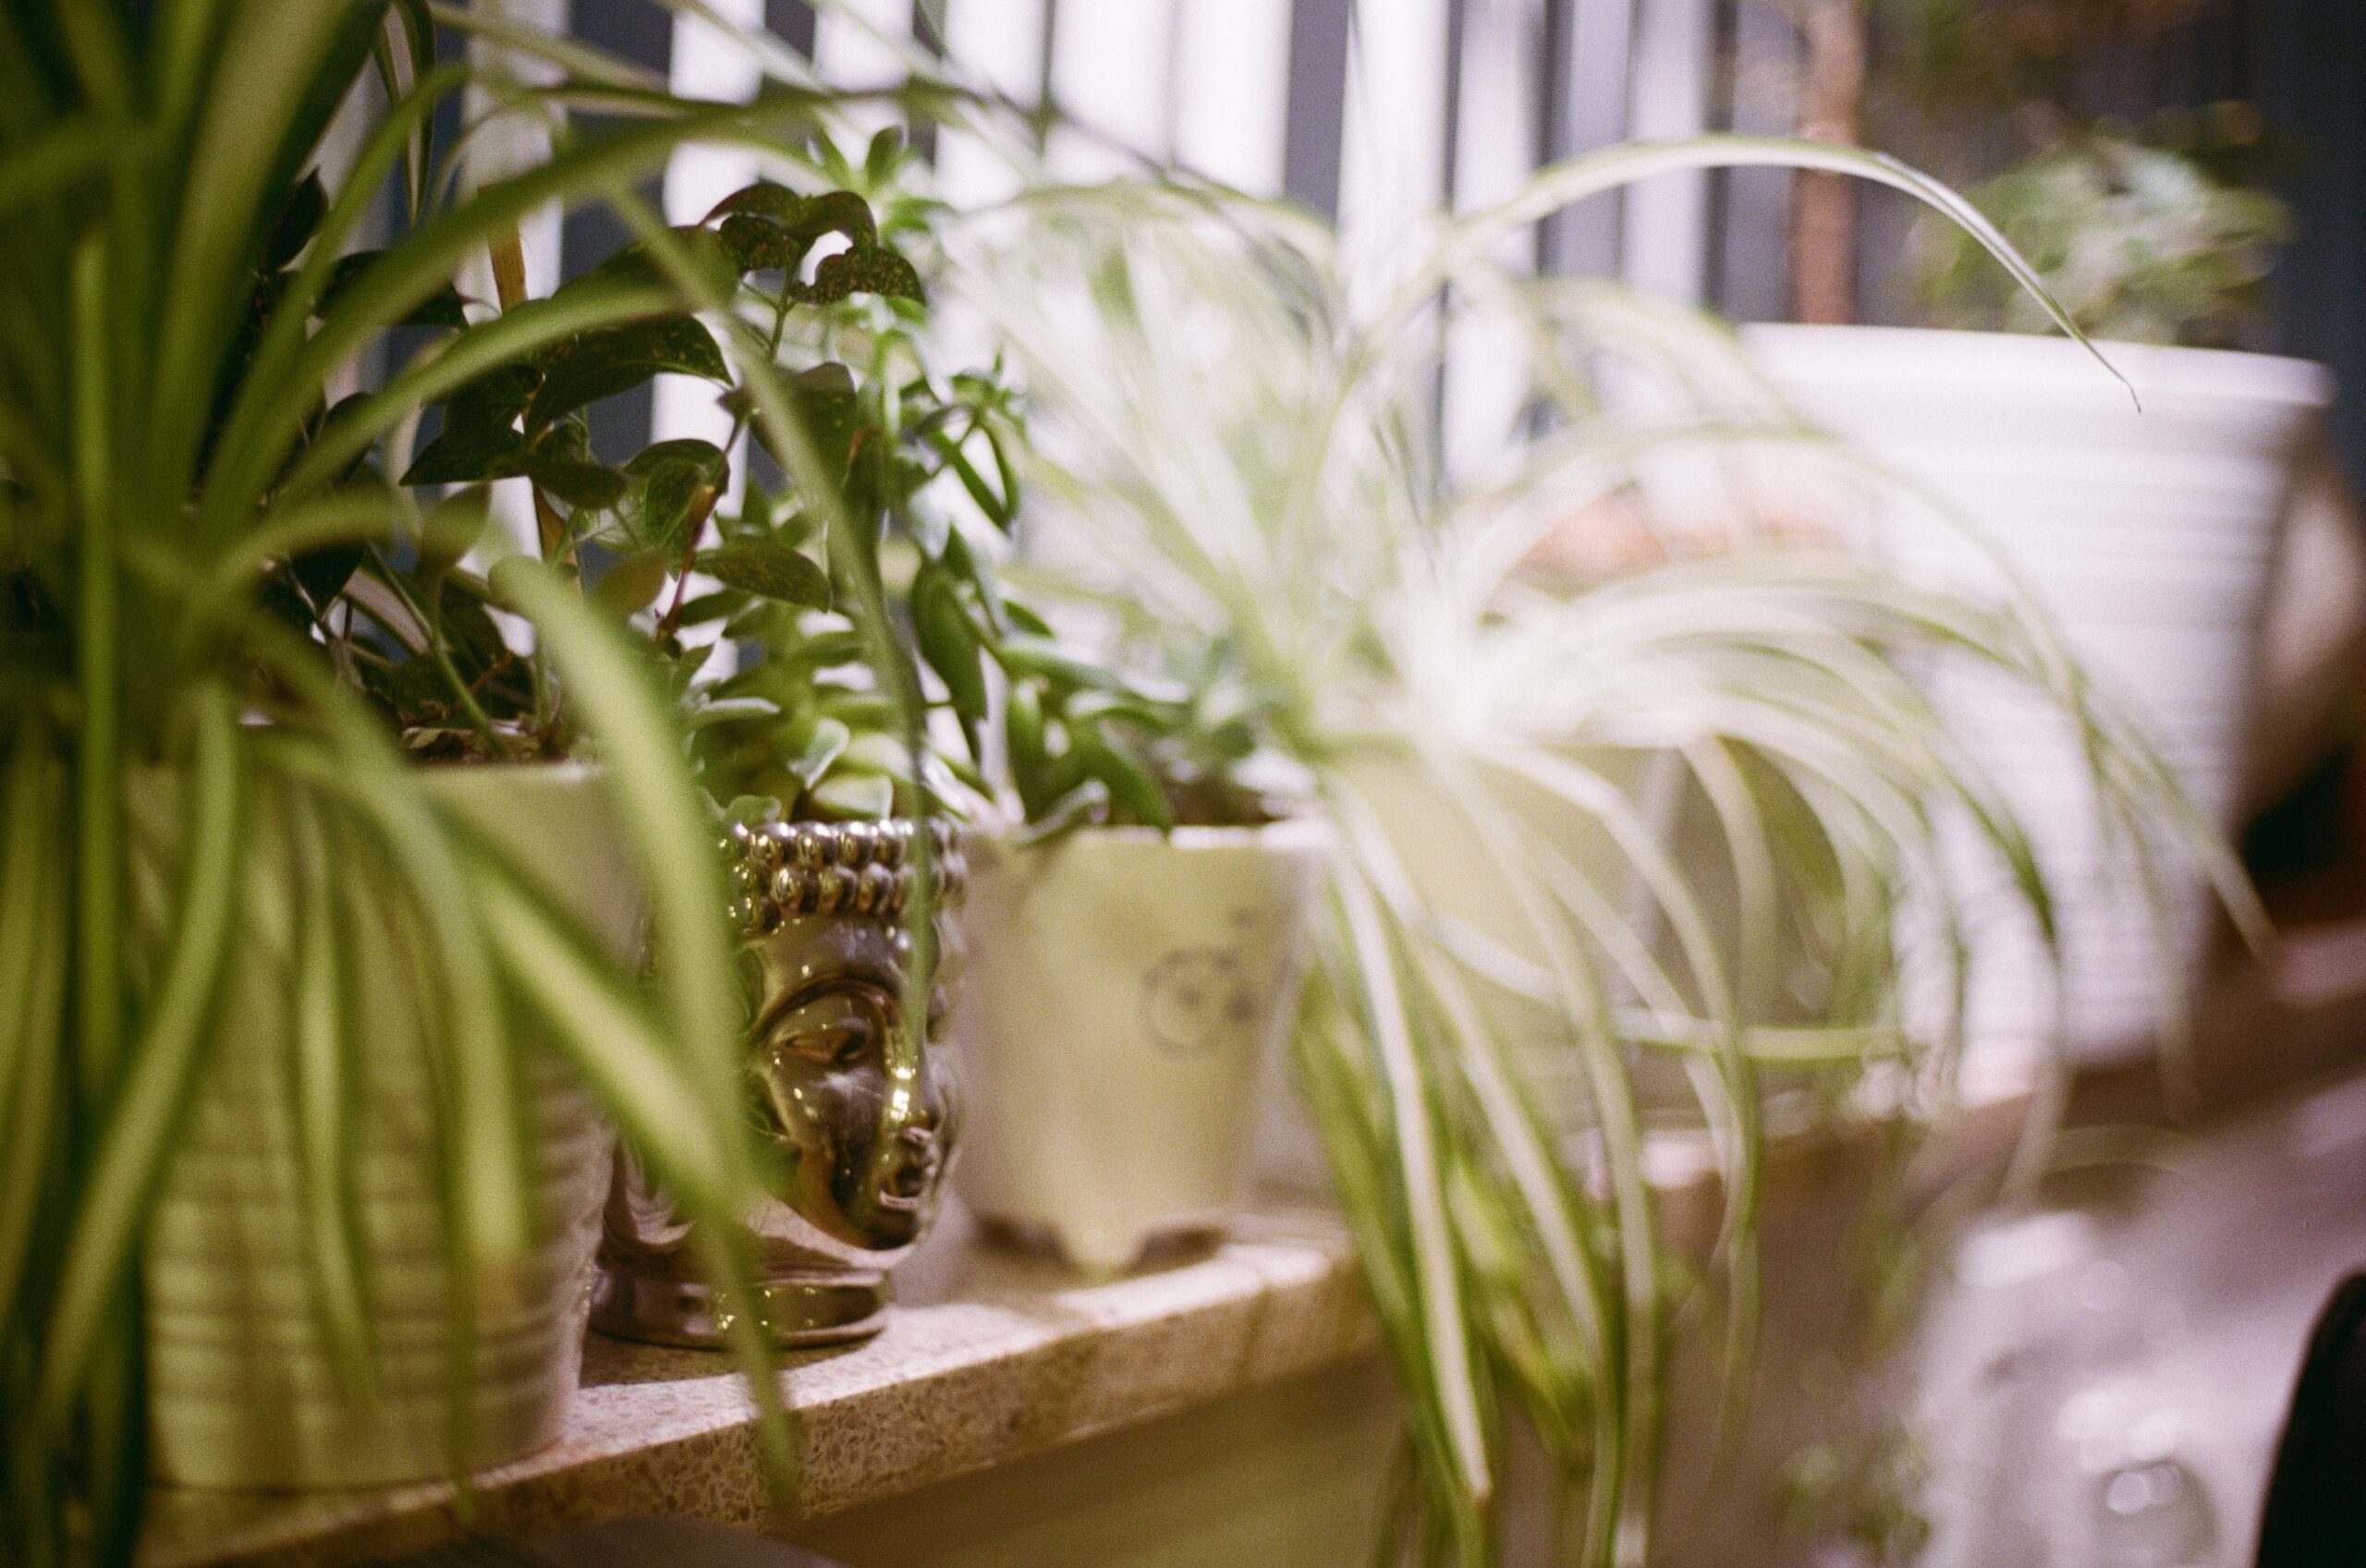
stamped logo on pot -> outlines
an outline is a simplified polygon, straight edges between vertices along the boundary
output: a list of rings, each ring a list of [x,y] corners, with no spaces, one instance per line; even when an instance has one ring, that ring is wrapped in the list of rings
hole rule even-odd
[[[1199,1055],[1238,1039],[1254,1027],[1262,1013],[1248,965],[1239,953],[1222,947],[1203,946],[1170,950],[1144,974],[1141,1013],[1149,1037],[1160,1048],[1178,1055]]]

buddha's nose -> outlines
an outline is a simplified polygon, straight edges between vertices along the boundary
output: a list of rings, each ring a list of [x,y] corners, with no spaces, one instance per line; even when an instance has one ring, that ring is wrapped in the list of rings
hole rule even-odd
[[[896,1134],[898,1149],[902,1157],[895,1161],[886,1177],[886,1191],[898,1197],[917,1199],[924,1196],[934,1182],[942,1159],[942,1147],[933,1126],[914,1124],[904,1127]]]

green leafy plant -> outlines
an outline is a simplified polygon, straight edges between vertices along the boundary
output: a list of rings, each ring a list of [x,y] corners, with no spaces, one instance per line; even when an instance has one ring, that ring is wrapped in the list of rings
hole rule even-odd
[[[2238,872],[2139,735],[2094,698],[2038,616],[1968,605],[1736,504],[1725,548],[1707,554],[1671,539],[1659,565],[1577,586],[1532,569],[1539,545],[1604,515],[1635,517],[1654,459],[1831,455],[1750,377],[1720,330],[1590,279],[1520,278],[1494,261],[1504,239],[1571,201],[1658,171],[1720,164],[1793,164],[1890,183],[1965,225],[2025,287],[2035,274],[1961,199],[1884,158],[1814,143],[1718,138],[1615,149],[1548,169],[1501,206],[1446,225],[1383,291],[1351,294],[1329,233],[1301,214],[1182,180],[1041,190],[971,233],[970,304],[997,322],[1027,380],[1051,509],[1041,529],[1176,629],[1176,642],[1229,646],[1271,705],[1265,730],[1309,774],[1344,844],[1297,1060],[1409,1404],[1409,1468],[1384,1561],[1489,1562],[1506,1426],[1517,1416],[1543,1440],[1567,1561],[1645,1560],[1671,1324],[1721,1319],[1738,1361],[1753,1326],[1759,1181],[1771,1098],[1801,1083],[1830,1106],[1873,1084],[1910,1108],[1943,1101],[1957,1047],[1950,1022],[1910,1027],[1895,932],[1910,900],[1936,918],[1943,992],[1959,999],[1964,938],[1938,824],[1963,821],[2043,924],[2049,899],[2021,832],[1907,673],[1936,651],[1981,661],[2051,693],[2086,734],[2109,829],[2145,852],[2199,855],[2246,910]],[[1429,412],[1440,345],[1478,318],[1508,324],[1524,395],[1501,460],[1472,475],[1446,465]],[[1668,1265],[1643,1168],[1649,1127],[1672,1118],[1705,1133],[1723,1170],[1726,1205],[1713,1268],[1703,1275]],[[1671,759],[1716,824],[1706,860],[1680,858],[1613,763],[1640,752]],[[1609,414],[1590,370],[1604,355],[1631,362],[1677,393],[1672,416]],[[1421,866],[1443,846],[1525,952],[1425,897]],[[1495,995],[1521,995],[1552,1021],[1542,1041],[1506,1037]],[[1381,783],[1409,780],[1422,808],[1392,816]],[[1573,819],[1605,847],[1581,853]]]
[[[736,211],[696,237],[648,225],[640,249],[543,300],[524,298],[515,231],[540,206],[617,197],[686,140],[775,138],[791,149],[818,128],[816,95],[782,91],[749,106],[688,103],[561,40],[505,27],[503,43],[555,58],[561,79],[540,88],[437,57],[428,6],[417,0],[237,0],[216,6],[23,6],[0,18],[0,1435],[9,1562],[129,1561],[143,1509],[140,1258],[147,1216],[209,1071],[224,974],[240,960],[242,857],[266,820],[310,820],[393,901],[422,972],[423,1039],[437,1081],[454,1346],[469,1344],[471,1303],[501,1294],[540,1226],[519,1101],[529,1055],[553,1051],[598,1100],[702,1232],[719,1287],[744,1280],[732,1223],[764,1189],[741,1095],[727,889],[673,701],[688,675],[674,617],[633,638],[617,614],[652,551],[740,577],[750,596],[805,591],[738,538],[703,554],[697,525],[720,476],[710,452],[661,445],[614,469],[589,453],[580,410],[657,370],[715,376],[736,363],[752,425],[787,461],[879,669],[898,647],[848,507],[875,498],[840,474],[860,468],[735,322],[722,342],[692,312],[727,319],[746,249],[830,229],[851,243],[774,296],[828,307],[858,290],[910,294],[913,280],[842,196]],[[607,952],[422,787],[421,758],[520,759],[558,753],[592,760],[644,883],[658,967]],[[339,1040],[333,1028],[291,1058],[290,1146],[304,1150],[314,1279],[365,1280],[356,1227],[333,1195],[350,1182],[349,1100],[326,1080]],[[432,134],[438,107],[473,81],[506,113],[539,115],[557,131],[546,163],[459,191]],[[787,1439],[760,1326],[738,1322],[771,1477],[789,1475]],[[530,480],[542,559],[518,553],[488,527],[477,480]],[[186,852],[149,866],[132,831],[145,781],[176,798]],[[306,947],[303,1016],[334,1019],[353,954],[330,941]],[[350,1358],[367,1343],[367,1294],[322,1290],[315,1304]],[[500,298],[462,299],[454,276],[489,253]],[[132,919],[134,877],[164,889],[160,930]],[[400,213],[382,248],[356,249],[390,187]],[[919,697],[891,677],[884,699],[916,726]],[[397,480],[462,488],[425,510]],[[416,455],[402,450],[431,405],[443,427]],[[329,127],[351,97],[354,133],[329,151]]]
[[[814,174],[844,185],[812,197],[764,184],[731,195],[678,240],[718,247],[742,280],[732,306],[779,364],[845,517],[880,519],[860,541],[859,577],[878,583],[911,667],[928,672],[924,703],[944,721],[909,748],[863,639],[836,607],[854,597],[818,540],[821,514],[791,481],[778,496],[751,486],[742,504],[715,517],[716,542],[698,545],[702,512],[668,538],[649,538],[634,475],[657,464],[690,463],[701,496],[720,491],[723,451],[702,443],[666,443],[637,457],[607,484],[617,500],[592,509],[591,541],[627,553],[601,580],[630,586],[593,596],[628,614],[674,570],[673,601],[652,626],[663,653],[680,666],[703,780],[736,816],[882,817],[898,810],[955,809],[994,790],[984,773],[990,686],[1000,686],[1002,754],[1029,832],[1041,836],[1087,822],[1151,825],[1272,820],[1282,806],[1253,776],[1262,755],[1262,711],[1222,646],[1162,651],[1155,678],[1086,657],[1005,580],[997,565],[1020,508],[1024,401],[995,366],[942,373],[933,365],[920,274],[901,250],[936,251],[944,208],[908,190],[911,152],[892,128],[874,135],[859,168],[824,138],[815,143]],[[713,683],[691,683],[707,650],[681,645],[678,630],[716,622],[739,667]],[[826,257],[805,285],[796,275],[810,234],[843,232],[855,265]],[[682,596],[693,568],[720,585],[690,601]],[[733,387],[723,398],[746,419],[746,393]],[[755,432],[777,467],[790,458]]]
[[[1885,147],[1970,190],[1974,201],[2032,260],[2076,321],[2091,332],[2146,341],[2226,342],[2249,321],[2258,283],[2287,225],[2280,205],[2261,188],[2268,140],[2255,107],[2237,102],[2161,112],[2139,133],[2093,115],[2079,102],[2096,67],[2121,64],[2218,8],[2214,0],[1778,0],[1799,27],[1798,126],[1805,137]],[[1798,184],[1790,242],[1794,314],[1804,322],[1854,319],[1855,202],[1845,182],[1811,177]],[[1958,232],[1922,214],[1914,282],[1941,323],[2043,332],[2048,319],[2031,298],[2005,284]]]
[[[403,475],[409,485],[471,484],[520,476],[531,484],[544,553],[584,581],[591,602],[644,632],[689,713],[701,778],[718,799],[765,796],[792,815],[877,817],[942,808],[963,793],[946,764],[976,776],[971,761],[922,744],[918,775],[909,767],[901,712],[857,623],[866,586],[881,599],[898,655],[932,670],[958,730],[973,737],[985,717],[977,628],[1002,616],[988,532],[1007,525],[1017,501],[1006,445],[1019,437],[1011,395],[988,371],[936,377],[923,359],[924,289],[895,231],[925,226],[908,211],[883,228],[865,197],[842,188],[805,193],[765,180],[726,196],[703,220],[630,248],[555,291],[551,307],[635,277],[663,278],[666,261],[705,275],[706,302],[780,379],[795,419],[787,432],[755,420],[756,402],[707,327],[687,310],[571,335],[456,389],[440,406],[441,428]],[[726,441],[664,440],[611,467],[591,454],[584,407],[668,372],[709,379],[736,419]],[[479,748],[533,741],[549,721],[539,693],[518,681],[488,687],[476,661],[448,658],[400,693],[381,680],[396,719],[419,742],[445,739],[453,698],[480,711]],[[772,463],[777,492],[751,480],[733,506],[729,452],[746,432]],[[875,183],[904,156],[893,130],[876,139],[865,167]],[[403,583],[416,573],[382,575],[407,602],[449,591],[449,581]],[[543,303],[530,301],[456,335],[450,353]],[[711,626],[738,668],[709,681],[718,640],[685,635]],[[939,479],[958,480],[965,501],[957,509],[932,498]],[[832,553],[832,518],[848,549]]]
[[[995,370],[938,373],[931,364],[919,275],[884,238],[867,247],[879,261],[836,270],[799,302],[823,308],[813,332],[784,339],[779,299],[769,300],[768,345],[795,357],[782,367],[845,517],[878,520],[860,531],[847,564],[813,554],[821,513],[796,481],[779,497],[751,486],[741,507],[719,520],[719,541],[694,563],[722,586],[685,609],[680,621],[715,620],[739,652],[739,668],[692,697],[701,767],[717,797],[775,800],[791,815],[873,817],[958,808],[984,785],[977,766],[987,706],[982,647],[1007,625],[1010,610],[994,565],[1019,498],[1008,451],[1024,437],[1016,400]],[[922,702],[945,720],[936,735],[906,735],[865,643],[838,605],[851,605],[863,584],[883,595],[908,669],[930,674]],[[907,157],[894,131],[875,137],[864,168],[869,184],[888,184]],[[927,208],[904,198],[883,232],[926,239]],[[723,204],[778,203],[777,188],[758,188]],[[868,299],[828,298],[842,284]],[[757,432],[776,462],[789,459]]]
[[[1040,622],[996,644],[993,652],[1005,675],[1003,754],[1030,840],[1054,836],[1079,826],[1254,826],[1280,820],[1292,810],[1295,778],[1278,761],[1270,741],[1271,702],[1248,681],[1224,641],[1168,648],[1154,678],[1127,674],[1125,660],[1092,662],[1051,642],[1048,626]]]
[[[1974,187],[1970,197],[2031,260],[2050,290],[2083,328],[2101,336],[2141,342],[2230,345],[2258,319],[2262,292],[2278,244],[2288,237],[2287,213],[2275,196],[2221,179],[2194,156],[2098,128],[2085,132]],[[1927,225],[1918,236],[1921,299],[1941,324],[2023,331],[2044,331],[2048,322],[2031,298],[2004,285],[1977,249],[1955,231]]]

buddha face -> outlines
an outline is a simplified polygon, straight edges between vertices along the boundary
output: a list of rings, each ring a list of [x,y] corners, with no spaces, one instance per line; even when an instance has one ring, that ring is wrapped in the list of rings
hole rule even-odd
[[[753,1112],[774,1152],[770,1186],[794,1221],[793,1236],[774,1234],[848,1262],[878,1262],[916,1242],[932,1216],[953,1135],[954,1102],[949,1074],[927,1039],[939,1024],[933,987],[929,1027],[917,1041],[902,1039],[902,992],[911,955],[909,935],[897,920],[823,917],[790,918],[755,946],[764,999],[750,1039],[747,1072]]]

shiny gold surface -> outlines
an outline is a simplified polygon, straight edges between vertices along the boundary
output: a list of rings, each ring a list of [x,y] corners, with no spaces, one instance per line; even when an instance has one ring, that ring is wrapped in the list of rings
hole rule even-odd
[[[762,1297],[753,1307],[783,1345],[837,1343],[875,1333],[886,1319],[889,1270],[932,1222],[956,1129],[956,1098],[950,1070],[933,1043],[947,968],[941,944],[926,1029],[907,1034],[902,1006],[914,946],[903,918],[911,824],[798,824],[734,834],[742,897],[762,896],[761,913],[741,910],[759,1007],[746,1047],[747,1106],[769,1147],[771,1201],[747,1219]],[[732,1303],[718,1301],[701,1277],[689,1230],[628,1155],[620,1152],[606,1213],[593,1325],[608,1334],[667,1345],[719,1346]],[[834,876],[848,884],[848,898],[802,896]],[[958,868],[957,840],[938,838],[947,869]],[[795,896],[771,899],[776,881]]]

